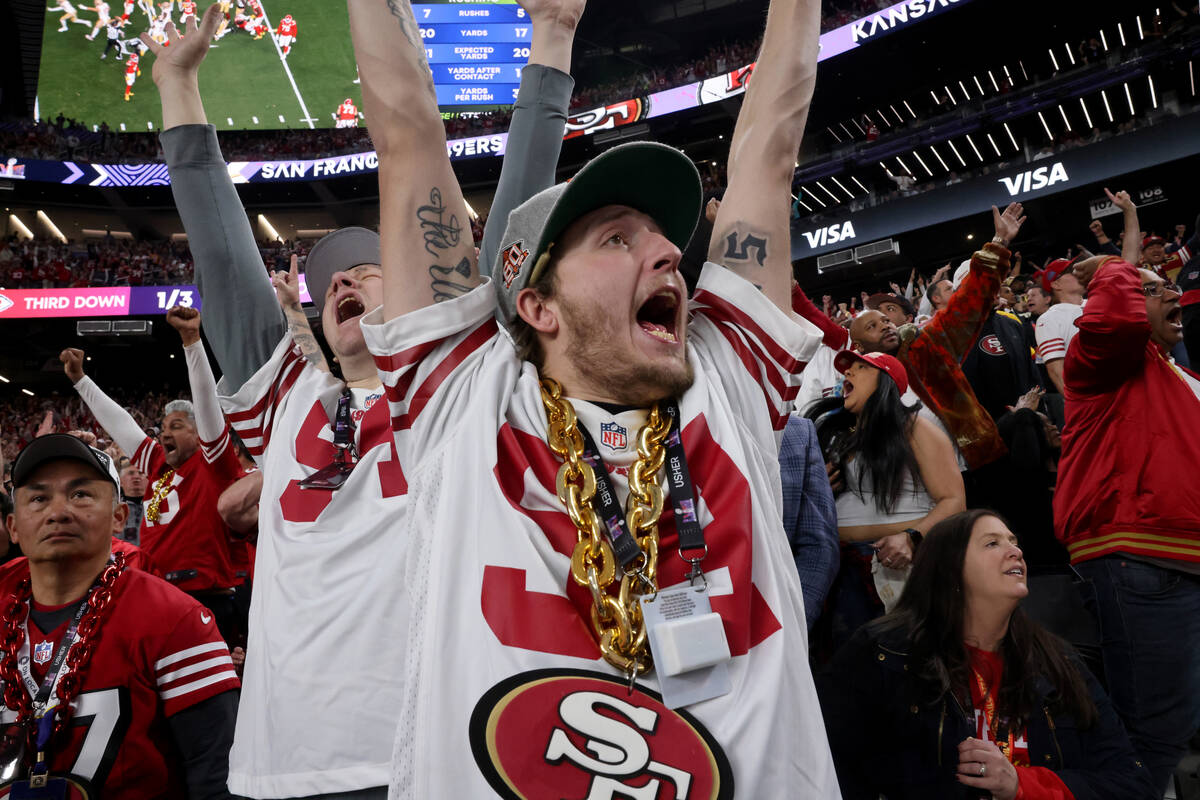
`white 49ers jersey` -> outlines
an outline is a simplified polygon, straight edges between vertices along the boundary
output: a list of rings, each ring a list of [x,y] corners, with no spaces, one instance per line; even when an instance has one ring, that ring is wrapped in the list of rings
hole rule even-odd
[[[390,798],[656,798],[743,797],[837,798],[839,793],[811,674],[801,588],[782,523],[777,446],[804,364],[821,339],[815,326],[779,310],[747,281],[710,263],[693,298],[688,350],[696,381],[680,400],[682,438],[708,549],[703,565],[732,655],[732,692],[673,712],[661,703],[653,674],[630,695],[621,675],[603,660],[589,624],[592,596],[569,577],[570,556],[578,534],[554,492],[559,461],[546,444],[546,419],[534,366],[517,359],[511,343],[496,327],[493,286],[484,285],[464,296],[383,323],[380,309],[363,318],[364,335],[384,381],[400,459],[411,482],[408,513],[393,535],[406,541],[404,558],[386,570],[409,590],[402,608],[405,658],[393,666],[404,689],[395,742]],[[614,414],[581,402],[580,415],[607,461],[637,433],[630,410]],[[688,566],[677,554],[676,524],[669,503],[660,520],[659,586],[682,583]],[[611,476],[618,495],[627,493],[627,481],[618,468]]]
[[[232,396],[221,396],[222,408],[263,471],[255,577],[243,687],[230,763],[229,788],[234,794],[255,797],[284,797],[348,791],[386,785],[400,694],[399,669],[408,645],[395,634],[394,614],[405,588],[395,575],[404,541],[399,526],[406,503],[406,482],[396,457],[387,409],[379,390],[355,389],[356,444],[361,458],[345,484],[335,491],[299,488],[298,482],[333,462],[335,453],[329,424],[344,384],[308,363],[286,337],[266,364]]]

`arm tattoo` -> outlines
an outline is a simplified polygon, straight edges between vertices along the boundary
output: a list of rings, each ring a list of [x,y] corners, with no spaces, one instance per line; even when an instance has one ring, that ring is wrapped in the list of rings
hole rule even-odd
[[[748,264],[751,258],[749,250],[754,249],[758,266],[764,266],[767,255],[767,246],[768,240],[766,236],[756,236],[751,232],[735,230],[730,232],[726,240],[726,249],[723,257],[728,260],[744,262]]]
[[[438,303],[453,299],[470,291],[474,288],[471,281],[471,268],[469,260],[463,257],[456,267],[445,267],[434,264],[429,267],[434,302]],[[465,281],[459,282],[457,276],[461,276]]]
[[[439,188],[433,187],[430,193],[429,205],[423,205],[418,208],[417,215],[423,233],[426,252],[438,258],[438,250],[444,250],[456,247],[460,243],[461,227],[455,214],[451,212],[447,221],[445,218],[447,210],[442,201],[442,196]]]
[[[402,33],[412,47],[419,47],[424,53],[424,47],[421,36],[410,6],[408,0],[386,0],[389,11],[399,22]]]
[[[316,340],[303,310],[298,303],[285,308],[285,316],[288,322],[288,329],[293,341],[300,349],[303,356],[318,369],[328,372],[329,368],[323,352]]]

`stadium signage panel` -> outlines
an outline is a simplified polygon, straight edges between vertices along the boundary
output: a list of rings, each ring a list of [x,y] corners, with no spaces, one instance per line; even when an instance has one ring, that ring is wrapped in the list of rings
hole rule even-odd
[[[1017,187],[1016,197],[1024,203],[1072,188],[1100,182],[1200,153],[1200,113],[1194,113],[1055,155],[1053,163],[1042,166],[1037,162],[1013,168],[1006,177]],[[792,260],[806,259],[844,248],[844,237],[835,243],[827,234],[825,244],[820,244],[819,235],[808,237],[818,225],[827,228],[850,223],[858,241],[872,241],[976,214],[986,215],[992,205],[1002,208],[1015,198],[1004,178],[986,175],[852,213],[833,209],[818,220],[799,220],[793,225]],[[1035,176],[1040,169],[1044,170],[1044,184]],[[1030,191],[1024,192],[1027,175]],[[1090,203],[1094,214],[1097,204]],[[1050,181],[1057,172],[1059,179]],[[1154,198],[1152,186],[1149,197]]]
[[[1138,208],[1165,202],[1168,198],[1163,188],[1158,185],[1130,192],[1135,203]],[[1092,219],[1098,219],[1105,216],[1122,214],[1122,210],[1105,197],[1091,200],[1089,204]]]
[[[934,13],[967,0],[906,0],[890,7],[850,24],[851,35],[855,44],[859,44],[880,35],[917,21],[928,14]]]
[[[1049,167],[1044,166],[1022,172],[1012,177],[1003,177],[998,179],[1008,191],[1010,196],[1015,197],[1021,194],[1040,189],[1058,182],[1068,182],[1070,179],[1062,162],[1056,162]]]
[[[852,221],[847,220],[843,223],[838,223],[812,231],[804,231],[803,235],[811,248],[833,244],[853,239],[856,237]]]
[[[21,318],[82,317],[108,317],[138,315],[163,315],[174,305],[201,308],[200,296],[195,286],[154,286],[63,289],[32,289],[0,290],[0,320]]]

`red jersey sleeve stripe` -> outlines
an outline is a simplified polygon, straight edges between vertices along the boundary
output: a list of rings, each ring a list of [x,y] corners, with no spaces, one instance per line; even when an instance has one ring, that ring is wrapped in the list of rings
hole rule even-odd
[[[227,424],[219,438],[214,442],[206,442],[200,439],[201,450],[206,462],[211,464],[218,460],[223,452],[227,449],[231,442],[229,434],[229,427]]]
[[[270,403],[268,410],[262,417],[258,426],[233,422],[233,427],[243,439],[252,455],[261,455],[270,441],[273,431],[273,420],[279,406],[303,371],[305,363],[298,360],[289,370],[283,381],[278,384],[268,396]],[[233,416],[227,417],[233,421]]]
[[[155,663],[154,667],[156,674],[163,668],[198,655],[222,650],[229,651],[224,641],[215,641],[198,645],[175,652],[160,659]]]
[[[797,359],[770,336],[749,316],[720,297],[702,289],[694,295],[693,301],[706,306],[700,311],[720,323],[727,323],[742,328],[762,343],[771,357],[781,369],[790,374],[800,374],[806,363]]]
[[[248,409],[227,414],[227,418],[233,423],[242,422],[253,419],[261,414],[267,405],[278,392],[292,369],[301,359],[297,349],[293,348],[285,355],[277,374],[266,392]]]
[[[156,677],[156,684],[161,687],[176,681],[181,678],[212,670],[215,667],[227,666],[233,667],[230,655],[223,654],[207,660],[196,662]]]
[[[497,331],[497,326],[494,318],[489,318],[463,339],[437,366],[426,378],[407,404],[407,411],[398,415],[394,412],[405,405],[402,399],[394,395],[391,386],[387,389],[389,402],[393,407],[393,431],[408,430],[448,376],[454,372],[470,355],[490,341]],[[410,377],[406,385],[411,385]]]
[[[133,457],[132,461],[139,470],[147,475],[150,472],[149,465],[152,455],[153,449],[153,440],[147,437],[139,446]]]
[[[757,378],[757,361],[737,332],[724,325],[718,325],[717,328],[729,342],[734,352],[742,362],[749,373]],[[786,426],[787,416],[780,414],[777,405],[773,402],[767,387],[756,380],[762,392],[772,426],[776,430],[781,430]]]
[[[192,693],[225,681],[230,681],[230,689],[237,688],[240,684],[231,664],[228,669],[171,689],[159,692],[160,699],[166,701]]]

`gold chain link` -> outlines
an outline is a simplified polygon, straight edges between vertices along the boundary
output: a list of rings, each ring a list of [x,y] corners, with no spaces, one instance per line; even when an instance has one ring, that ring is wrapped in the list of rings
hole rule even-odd
[[[157,523],[160,518],[160,506],[169,494],[173,477],[175,473],[175,469],[170,469],[161,476],[159,480],[155,482],[151,499],[147,505],[146,518],[152,523]]]
[[[593,507],[597,481],[592,467],[584,458],[584,442],[573,407],[562,395],[561,386],[550,378],[541,378],[541,397],[548,416],[548,445],[563,462],[557,474],[556,490],[579,534],[571,559],[571,574],[576,583],[589,590],[593,600],[591,622],[605,660],[631,676],[648,671],[653,667],[638,596],[657,592],[658,522],[663,506],[663,491],[658,479],[665,460],[664,441],[671,427],[671,418],[655,406],[636,438],[638,457],[630,471],[626,518],[628,530],[642,552],[621,574],[615,596],[611,591],[618,576],[617,562],[605,535],[605,526]]]

